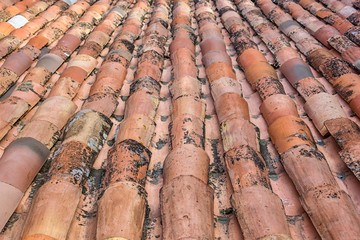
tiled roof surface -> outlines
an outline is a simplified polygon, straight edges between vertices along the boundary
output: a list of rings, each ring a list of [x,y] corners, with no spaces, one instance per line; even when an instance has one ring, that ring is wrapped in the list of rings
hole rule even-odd
[[[28,0],[18,1],[0,0],[0,229],[0,240],[127,239],[163,239],[180,240],[189,239],[276,240],[325,239],[360,240],[360,75],[360,2],[356,0],[196,0],[114,0],[57,0]]]

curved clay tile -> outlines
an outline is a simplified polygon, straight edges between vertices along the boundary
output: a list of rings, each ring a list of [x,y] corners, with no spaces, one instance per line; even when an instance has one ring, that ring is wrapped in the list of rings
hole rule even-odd
[[[93,162],[102,145],[106,138],[111,126],[110,120],[105,116],[94,111],[85,109],[79,112],[73,117],[65,128],[64,141],[53,158],[49,173],[50,178],[40,190],[34,199],[34,206],[43,205],[44,197],[52,190],[54,184],[60,187],[59,191],[69,192],[69,196],[63,195],[45,201],[50,204],[46,206],[51,209],[52,204],[58,204],[58,207],[63,206],[67,210],[63,212],[67,218],[66,220],[56,215],[58,212],[50,212],[46,210],[47,208],[31,210],[29,214],[29,219],[25,227],[24,238],[32,238],[32,234],[42,234],[62,239],[65,238],[71,223],[74,212],[73,206],[77,206],[81,193],[79,187],[82,182],[88,175]],[[40,131],[46,130],[46,122],[50,123],[60,130],[75,110],[67,106],[73,104],[72,100],[60,95],[56,95],[48,98],[41,106],[30,121],[29,125],[36,125],[43,129],[37,132],[45,136],[46,133]],[[95,22],[104,15],[109,5],[103,1],[95,4],[88,11],[71,30],[78,33],[85,30],[83,38],[87,35],[88,28],[87,24],[79,24],[84,20]],[[113,30],[121,23],[121,20],[124,16],[113,10],[98,27],[108,27]],[[59,229],[55,231],[48,231],[47,224],[51,223],[51,219],[62,219]],[[73,65],[80,65],[80,70],[84,68],[90,71],[85,63],[83,58],[79,59],[77,54]],[[25,133],[35,138],[40,136],[35,136],[31,130],[34,126],[28,131],[24,129]],[[121,2],[118,7],[126,9],[129,3],[125,2]],[[43,217],[44,222],[37,221],[39,215]],[[54,111],[48,116],[42,113]],[[76,231],[71,234],[81,234],[81,231]],[[68,198],[65,200],[60,200],[61,196]],[[93,19],[88,19],[88,16],[93,16]],[[50,138],[57,139],[56,135]],[[51,106],[57,106],[51,110]],[[63,44],[63,41],[59,41],[59,43]],[[66,214],[68,210],[71,214]],[[111,30],[108,34],[112,34]],[[101,47],[105,47],[106,43]]]
[[[9,144],[17,139],[18,135],[22,128],[21,123],[25,123],[29,121],[32,118],[36,111],[38,107],[34,107],[30,112],[26,114],[22,120],[18,125],[13,127],[0,142],[0,155],[2,155],[4,151],[4,150]]]
[[[339,153],[341,158],[354,173],[359,180],[360,178],[360,174],[359,167],[360,161],[358,153],[359,153],[359,147],[360,129],[354,122],[349,119],[343,118],[338,118],[340,119],[335,119],[324,122],[326,127],[330,133],[341,148],[342,149]]]
[[[30,185],[32,181],[49,155],[49,151],[43,144],[32,138],[21,138],[11,143],[6,149],[0,160],[0,192],[1,190],[0,209],[0,228],[2,229],[12,214],[22,198],[26,190]]]
[[[0,70],[0,95],[3,95],[19,78],[31,65],[35,59],[39,56],[43,47],[50,44],[56,40],[74,24],[81,16],[87,9],[90,5],[84,1],[79,1],[68,9],[57,19],[40,32],[37,36],[31,38],[27,45],[20,49],[15,53],[9,56],[1,67]],[[58,58],[58,63],[60,60]]]
[[[23,237],[31,239],[33,238],[51,236],[57,239],[61,239],[65,238],[70,226],[71,228],[71,236],[77,236],[82,234],[81,227],[76,226],[78,224],[72,217],[75,211],[74,206],[76,207],[81,196],[80,192],[80,183],[82,186],[82,180],[88,176],[90,168],[97,155],[105,141],[107,135],[110,130],[111,123],[108,117],[99,112],[85,108],[76,114],[65,128],[65,139],[55,155],[50,170],[51,177],[39,191],[34,200],[33,210],[31,210],[28,222],[25,228]],[[111,12],[104,21],[95,31],[103,31],[110,35],[115,28],[121,23],[121,19],[126,13],[126,9],[129,4],[126,0],[125,2],[121,2]],[[65,191],[69,195],[58,195],[53,199],[45,200],[50,204],[45,207],[51,209],[54,203],[57,207],[64,208],[64,213],[41,210],[34,206],[43,205],[43,196],[50,196],[46,194],[51,192],[54,184],[61,187],[58,191]],[[57,230],[49,231],[47,225],[52,221],[49,219],[63,219]],[[83,62],[83,58],[75,58],[74,64],[70,64],[69,68],[79,65],[79,69],[84,68],[89,72],[88,65]],[[130,22],[135,16],[141,24],[142,17],[135,14],[141,9],[135,8],[132,15],[129,16]],[[99,44],[93,39],[84,47]],[[37,222],[39,214],[45,220],[42,222]],[[102,40],[100,46],[104,47],[107,41]],[[107,6],[99,1],[99,6]],[[56,98],[60,96],[53,96],[48,99]],[[123,31],[121,37],[128,32]],[[143,2],[140,6],[144,8]],[[84,51],[82,55],[86,55]],[[99,12],[102,9],[98,8]],[[144,10],[141,11],[145,14]]]
[[[171,122],[170,111],[171,105],[171,101],[169,87],[171,80],[171,74],[172,68],[170,59],[164,58],[163,70],[160,82],[161,86],[159,98],[159,104],[154,121],[156,126],[154,135],[149,148],[152,154],[148,169],[145,185],[145,189],[147,193],[148,211],[148,216],[145,221],[144,225],[144,229],[147,239],[162,238],[162,225],[161,218],[160,193],[163,186],[163,165],[167,155],[169,154],[170,148],[170,141],[169,126]],[[165,15],[159,11],[153,15],[161,16],[165,20],[160,21],[164,27],[169,26],[170,16]],[[169,56],[169,51],[168,44],[172,41],[171,32],[169,31],[168,40],[163,50],[165,50],[165,56]],[[146,30],[147,32],[150,28],[158,28],[156,26],[149,26]],[[167,6],[166,11],[171,12],[170,6]],[[154,48],[158,48],[155,44]]]
[[[170,131],[171,145],[172,149],[164,161],[163,177],[164,181],[160,196],[163,231],[163,239],[180,239],[184,238],[199,239],[214,239],[213,218],[213,190],[208,184],[209,157],[204,150],[205,139],[204,135],[205,103],[201,98],[201,84],[197,78],[198,72],[195,62],[195,36],[191,26],[194,4],[189,1],[174,1],[172,26],[173,40],[170,46],[170,56],[173,68],[174,77],[170,89],[172,98]]]
[[[328,48],[333,48],[337,50],[345,61],[352,65],[359,70],[360,65],[360,48],[356,44],[351,41],[345,36],[341,35],[334,27],[326,24],[319,20],[301,7],[301,6],[293,2],[287,1],[279,1],[279,3],[285,10],[289,11],[296,20],[301,24],[306,27],[313,36]],[[291,31],[287,25],[292,24],[291,19],[289,22],[285,22],[281,23],[282,28],[287,31]],[[268,4],[270,10],[271,8],[271,4]],[[278,14],[281,14],[280,10]]]
[[[145,31],[144,42],[138,61],[134,80],[130,86],[130,94],[126,102],[124,118],[119,127],[115,143],[109,151],[104,182],[106,189],[99,203],[97,234],[97,239],[106,239],[113,237],[127,239],[142,239],[144,221],[147,210],[147,193],[144,188],[147,171],[152,154],[149,149],[155,128],[155,118],[159,102],[161,77],[164,61],[165,46],[168,36],[169,1],[159,0],[154,2],[152,15],[148,26]],[[131,46],[128,42],[133,37],[124,35],[112,44],[118,48],[109,52],[112,60],[118,57],[127,57],[126,53]],[[112,79],[103,77],[98,84],[108,82],[108,89],[96,84],[96,88],[100,93],[105,91],[110,94],[119,88],[112,84]],[[117,202],[112,200],[117,198]],[[131,30],[130,25],[127,29]]]
[[[1,0],[0,2],[1,10],[4,10],[8,7],[15,4],[21,0]]]
[[[309,67],[300,57],[296,50],[292,49],[277,31],[268,23],[268,27],[266,31],[264,25],[256,25],[255,17],[250,19],[249,15],[245,15],[256,32],[260,35],[269,48],[274,54],[280,66],[280,70],[291,84],[300,94],[306,101],[305,110],[314,123],[319,132],[323,135],[328,134],[328,130],[325,126],[325,122],[343,118],[345,120],[346,116],[337,99],[326,91],[323,85],[316,80],[311,72]],[[269,16],[279,27],[282,31],[292,36],[299,32],[304,32],[301,28],[299,24],[292,20],[287,14],[283,13],[278,8],[278,14],[271,10],[276,6],[270,2],[262,1],[258,3],[263,6],[264,10]],[[357,158],[352,155],[348,155],[346,161],[356,175],[358,171],[355,166],[358,164]],[[245,59],[249,59],[249,56],[254,55],[251,49],[244,52],[238,59],[241,62],[245,62]],[[311,38],[309,41],[305,40],[300,44],[312,42],[316,44]],[[272,99],[266,100],[267,104],[275,103]],[[306,33],[309,38],[305,38],[305,34],[301,35],[302,38],[309,39],[310,35]],[[256,17],[266,22],[263,17]],[[238,52],[241,52],[239,45],[235,45],[239,48]],[[235,38],[234,40],[240,42],[242,41]],[[351,131],[356,132],[356,127]],[[270,39],[268,36],[274,36]],[[276,48],[273,47],[275,44]]]
[[[291,239],[287,223],[282,204],[278,196],[271,191],[267,170],[264,161],[259,153],[259,148],[257,140],[257,136],[254,126],[248,121],[250,120],[247,102],[242,97],[241,92],[232,92],[232,88],[223,88],[227,85],[215,84],[226,77],[234,82],[236,81],[236,77],[233,72],[232,65],[228,60],[220,55],[216,55],[219,57],[210,65],[205,67],[210,84],[214,99],[215,107],[220,126],[224,147],[226,165],[234,191],[232,195],[232,205],[236,211],[237,217],[245,239],[255,239],[275,237],[282,239]],[[213,31],[217,30],[214,14],[209,3],[205,1],[197,3],[197,19],[200,26],[200,34],[202,41],[200,45],[204,60],[209,53],[219,51],[227,55],[224,41],[215,34],[207,33],[205,37],[205,32]],[[254,214],[254,209],[263,209],[256,214]],[[260,77],[253,74],[252,78]],[[260,64],[256,69],[261,69]],[[261,73],[266,74],[265,70]],[[220,93],[218,89],[222,89]]]
[[[46,182],[37,192],[34,197],[32,207],[29,213],[27,222],[24,228],[23,239],[31,239],[35,236],[49,236],[58,239],[64,239],[69,229],[77,206],[81,196],[81,186],[83,182],[89,175],[90,169],[102,143],[106,139],[107,133],[110,129],[111,123],[104,115],[88,110],[81,110],[70,121],[66,129],[63,143],[57,150],[53,157],[49,171],[50,178]],[[92,129],[92,131],[88,131],[84,134],[84,129]],[[56,228],[49,228],[50,223],[53,227],[55,223]],[[56,219],[61,221],[56,224]],[[94,123],[98,123],[94,129]],[[92,141],[92,137],[98,141]],[[56,193],[51,194],[52,190]],[[55,211],[50,209],[58,209]]]
[[[347,6],[351,6],[357,9],[356,5],[355,7],[356,0],[340,0],[340,2]]]
[[[32,6],[38,2],[38,0],[28,0],[24,1],[19,1],[13,5],[9,6],[4,10],[0,12],[0,22],[5,22],[17,14],[18,14],[27,10],[26,9]]]
[[[20,29],[31,20],[37,16],[39,14],[44,11],[53,4],[55,3],[55,1],[51,1],[47,2],[39,1],[29,8],[24,12],[18,14],[13,17],[6,22],[1,22],[0,25],[0,39],[1,39],[15,31],[16,29]],[[16,30],[17,34],[20,35],[20,30]]]
[[[96,221],[97,207],[96,203],[101,192],[102,186],[101,182],[105,171],[101,169],[97,170],[91,169],[89,176],[84,184],[84,189],[78,204],[72,221],[67,235],[67,239],[93,239],[96,234]]]
[[[2,58],[9,54],[15,50],[25,41],[32,36],[36,34],[40,29],[44,27],[59,16],[61,12],[66,10],[70,6],[60,0],[43,12],[28,22],[22,27],[13,31],[7,36],[0,40],[0,57]]]
[[[321,19],[335,28],[343,35],[347,36],[347,37],[358,45],[360,44],[359,31],[360,30],[358,26],[354,26],[352,23],[335,13],[325,7],[320,3],[317,2],[313,0],[303,0],[298,2],[302,7],[310,12],[317,17]]]
[[[333,122],[339,119],[342,119],[346,122],[348,120],[344,111],[335,97],[327,92],[320,92],[314,93],[308,98],[305,98],[306,102],[304,108],[318,130],[323,135],[327,135],[328,130],[325,124],[327,122]],[[298,44],[301,44],[296,36],[296,32],[305,32],[299,25],[285,26],[284,25],[289,22],[284,19],[277,19],[275,22],[281,30],[293,39],[297,41]],[[300,64],[305,68],[305,64],[301,63],[301,61],[295,61],[291,59],[283,63],[280,62],[280,69],[289,80],[291,80]],[[262,0],[258,2],[265,14],[266,12],[270,19],[276,19],[277,15],[273,13],[278,11],[278,15],[286,16],[286,14],[270,1]],[[358,176],[360,172],[356,167],[360,164],[359,159],[355,155],[357,154],[346,154],[348,156],[342,155],[342,157],[351,170]],[[341,60],[334,57],[331,58],[331,54],[324,49],[323,52],[329,56],[323,60],[324,64],[330,64],[325,62],[332,61],[332,64],[341,63]],[[341,69],[331,68],[335,79],[340,77],[342,79],[341,75],[342,75]],[[297,84],[290,81],[294,87],[303,91],[305,90],[306,84]],[[358,127],[353,122],[353,127],[351,131],[354,133],[357,132]],[[331,71],[324,67],[319,67],[321,72],[327,71],[327,75]],[[351,147],[354,152],[358,144],[353,143]],[[305,76],[296,79],[300,83]],[[347,146],[348,149],[344,149],[344,152],[348,152],[351,146]],[[358,76],[351,72],[351,76]],[[304,38],[305,34],[301,34],[302,38]],[[350,91],[346,87],[344,91]],[[314,54],[319,50],[315,50],[314,53],[309,54]],[[342,81],[338,79],[335,81]]]
[[[85,109],[91,109],[100,112],[108,117],[110,117],[115,110],[117,105],[118,105],[117,98],[126,76],[127,70],[131,61],[134,48],[134,42],[138,37],[141,32],[141,29],[144,13],[147,8],[147,3],[140,1],[133,10],[129,18],[124,24],[124,25],[112,44],[109,51],[96,76],[96,80],[91,89],[89,95],[82,108]],[[99,42],[103,39],[100,37]],[[139,11],[139,14],[135,11]],[[106,31],[105,27],[104,31]]]
[[[29,110],[37,104],[39,100],[43,97],[46,91],[44,87],[47,81],[52,75],[65,61],[80,44],[83,39],[89,34],[93,27],[93,24],[100,20],[101,15],[104,14],[107,9],[108,5],[103,2],[99,2],[98,4],[93,5],[75,25],[60,39],[55,47],[49,53],[42,56],[34,68],[32,68],[26,76],[24,80],[0,106],[0,111],[4,111],[11,106],[21,106],[21,103],[26,102],[28,107],[24,108],[18,107],[18,111],[14,111],[7,116],[12,119],[11,122],[4,120],[7,124],[2,126],[2,131],[1,138],[3,137],[6,131],[10,128],[12,124],[20,118]],[[82,81],[80,81],[78,86],[70,79],[66,79],[72,81],[71,84],[65,83],[63,78],[60,78],[52,89],[48,98],[44,103],[51,100],[53,96],[59,96],[68,97],[70,100],[75,96],[67,96],[76,93]],[[85,72],[85,77],[94,69],[97,62],[94,57],[79,54],[72,58],[66,67],[68,68],[74,65],[79,65],[80,70]],[[12,105],[6,104],[6,101],[11,101]],[[64,125],[68,119],[64,119]],[[95,14],[99,14],[99,16],[92,16]],[[99,10],[98,6],[103,6]],[[78,36],[74,36],[76,32]],[[65,90],[68,94],[64,94]]]
[[[0,234],[0,240],[35,239],[259,239],[320,239],[317,231],[326,239],[356,239],[358,232],[359,182],[349,168],[359,177],[359,120],[338,96],[333,96],[331,86],[310,67],[296,47],[306,55],[318,51],[310,62],[329,79],[337,84],[352,83],[357,75],[338,56],[356,68],[358,64],[358,26],[312,0],[301,0],[299,4],[286,0],[275,1],[258,0],[259,9],[249,0],[237,0],[240,12],[248,21],[243,21],[230,0],[216,0],[217,12],[210,1],[175,0],[135,1],[57,0],[0,0],[0,20],[6,11],[16,17],[0,23],[0,33],[7,36],[0,40],[0,56],[9,56],[1,61],[0,80],[5,88],[17,82],[0,100],[0,191],[4,192],[0,207],[0,224],[7,224]],[[330,9],[352,12],[337,1],[323,0]],[[356,113],[359,109],[360,95],[354,90],[350,105]],[[53,157],[42,167],[49,149]],[[277,5],[289,12],[294,18],[282,11]],[[289,41],[280,31],[296,41]]]
[[[232,210],[231,202],[230,201],[233,190],[230,179],[226,170],[225,161],[223,155],[224,151],[221,139],[219,124],[215,114],[210,115],[208,111],[205,121],[206,125],[205,131],[205,150],[208,154],[210,160],[209,171],[209,184],[214,190],[214,235],[215,239],[236,239],[243,240],[242,232],[240,232],[240,227],[236,218],[236,214]],[[210,105],[209,101],[213,101],[210,94],[206,97],[208,107]]]
[[[285,170],[293,181],[298,192],[301,197],[302,204],[320,235],[324,238],[349,239],[355,239],[354,236],[359,235],[358,231],[359,217],[351,200],[347,194],[339,188],[333,177],[322,153],[316,149],[311,133],[307,125],[303,122],[299,116],[277,114],[281,109],[274,107],[272,111],[276,115],[269,115],[268,113],[272,104],[265,99],[262,109],[267,112],[264,116],[269,126],[268,130],[271,138],[281,156]],[[271,39],[271,34],[265,35],[267,29],[271,30],[271,25],[262,15],[258,8],[255,7],[251,1],[244,0],[242,1],[237,1],[238,8],[256,31],[264,34],[263,38]],[[335,204],[342,207],[334,211],[327,210],[325,215],[324,208],[318,204],[329,206]],[[342,220],[338,222],[340,214],[350,222],[344,223]],[[329,195],[340,196],[327,201],[322,199],[327,199]],[[279,44],[272,51],[279,50]],[[309,175],[307,174],[310,170],[315,172]],[[298,159],[303,159],[304,163],[300,163]],[[284,13],[280,19],[287,17]],[[260,95],[264,91],[257,91]],[[271,116],[279,115],[275,119]],[[291,100],[287,105],[290,107]],[[341,228],[340,224],[345,224]],[[305,170],[300,171],[301,167]],[[355,226],[349,223],[355,223]],[[256,18],[252,18],[255,14]],[[271,97],[276,97],[276,94]]]
[[[340,1],[334,0],[320,0],[320,2],[327,6],[331,11],[335,12],[341,16],[345,18],[355,25],[359,25],[360,23],[360,12],[351,6],[348,6]]]

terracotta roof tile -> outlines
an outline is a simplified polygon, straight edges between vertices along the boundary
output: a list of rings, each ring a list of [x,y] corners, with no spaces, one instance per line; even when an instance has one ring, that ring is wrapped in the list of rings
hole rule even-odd
[[[31,0],[27,1],[17,1],[14,5],[10,5],[3,10],[0,14],[0,21],[3,22],[7,21],[8,20],[17,14],[24,12],[29,8],[36,4],[39,1],[35,0]]]
[[[273,2],[268,0],[198,0],[114,1],[32,0],[14,1],[0,0],[0,126],[0,213],[1,239],[272,239],[357,239],[359,234],[360,184],[360,144],[360,92],[358,88],[359,54],[358,0],[281,0]]]

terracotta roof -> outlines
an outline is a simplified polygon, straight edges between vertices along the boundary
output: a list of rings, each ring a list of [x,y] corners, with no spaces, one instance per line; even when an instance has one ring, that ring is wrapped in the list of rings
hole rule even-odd
[[[360,120],[360,50],[358,0],[313,0],[233,0],[200,1],[178,0],[122,0],[80,1],[70,0],[14,1],[0,0],[0,228],[0,240],[11,239],[230,239],[360,239]]]

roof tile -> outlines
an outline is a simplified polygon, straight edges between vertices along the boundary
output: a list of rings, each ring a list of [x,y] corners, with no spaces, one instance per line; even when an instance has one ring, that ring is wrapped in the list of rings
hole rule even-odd
[[[6,225],[0,234],[0,239],[186,239],[316,239],[321,238],[356,239],[358,234],[360,200],[359,161],[358,75],[359,50],[357,1],[351,0],[283,0],[277,1],[223,0],[211,1],[167,0],[107,1],[0,0],[0,55],[2,59],[0,69],[0,157],[0,192],[9,197],[0,201],[0,225]]]

